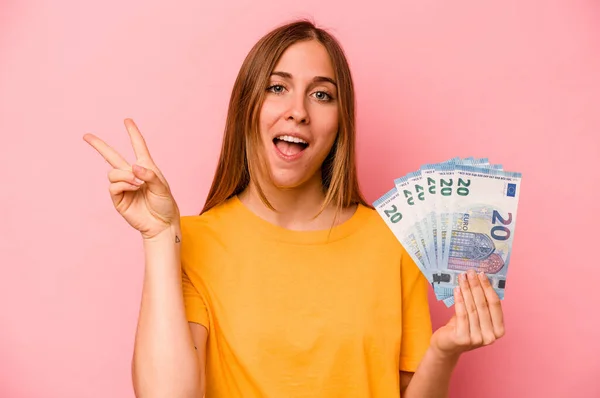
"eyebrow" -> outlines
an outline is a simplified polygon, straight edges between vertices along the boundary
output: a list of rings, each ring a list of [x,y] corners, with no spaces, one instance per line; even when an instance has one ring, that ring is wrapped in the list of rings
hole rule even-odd
[[[324,76],[315,76],[312,81],[315,83],[324,82],[328,82],[332,84],[337,88],[337,84],[334,79]],[[287,72],[279,71],[275,71],[271,74],[274,75],[279,76],[287,79],[291,79],[293,78],[291,74]]]

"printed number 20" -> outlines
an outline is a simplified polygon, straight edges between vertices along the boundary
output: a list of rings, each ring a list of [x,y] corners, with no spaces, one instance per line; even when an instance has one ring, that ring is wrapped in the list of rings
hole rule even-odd
[[[392,223],[396,223],[400,221],[402,219],[402,215],[401,213],[397,211],[397,207],[394,205],[392,205],[391,209],[384,210],[384,212],[390,219]]]
[[[502,225],[495,225],[491,230],[491,235],[494,239],[503,241],[509,239],[511,232],[506,226],[512,224],[512,213],[508,213],[508,219],[506,220],[502,217],[498,211],[494,210],[492,217],[492,223],[495,224],[498,220]]]

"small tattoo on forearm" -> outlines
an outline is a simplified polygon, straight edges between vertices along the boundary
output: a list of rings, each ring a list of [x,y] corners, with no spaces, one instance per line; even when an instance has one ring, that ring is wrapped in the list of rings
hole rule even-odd
[[[175,243],[180,243],[181,242],[178,236],[176,235]]]

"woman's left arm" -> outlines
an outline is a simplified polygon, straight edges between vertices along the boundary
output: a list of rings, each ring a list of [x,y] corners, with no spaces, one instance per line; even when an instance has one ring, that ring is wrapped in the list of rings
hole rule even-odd
[[[432,336],[430,346],[412,377],[404,374],[404,382],[410,377],[408,385],[402,394],[402,398],[447,398],[451,375],[462,353],[484,346],[491,345],[505,333],[501,301],[484,273],[476,274],[472,269],[465,274],[460,274],[459,285],[454,291],[455,307],[455,314],[446,325],[437,330]]]

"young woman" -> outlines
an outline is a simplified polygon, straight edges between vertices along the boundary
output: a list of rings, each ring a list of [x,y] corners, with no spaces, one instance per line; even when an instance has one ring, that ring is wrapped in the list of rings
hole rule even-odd
[[[277,397],[404,397],[408,398],[447,397],[451,373],[463,352],[492,343],[504,334],[502,311],[498,297],[484,276],[469,272],[455,293],[455,316],[443,327],[432,334],[427,296],[428,283],[381,219],[360,193],[355,165],[355,126],[353,81],[343,51],[332,36],[307,21],[294,22],[271,31],[253,47],[242,66],[232,92],[220,159],[206,203],[200,215],[181,216],[168,184],[151,157],[142,135],[131,119],[124,121],[137,159],[132,166],[94,134],[83,136],[111,165],[109,190],[116,209],[132,227],[141,232],[145,251],[145,278],[132,364],[133,384],[137,397]]]

